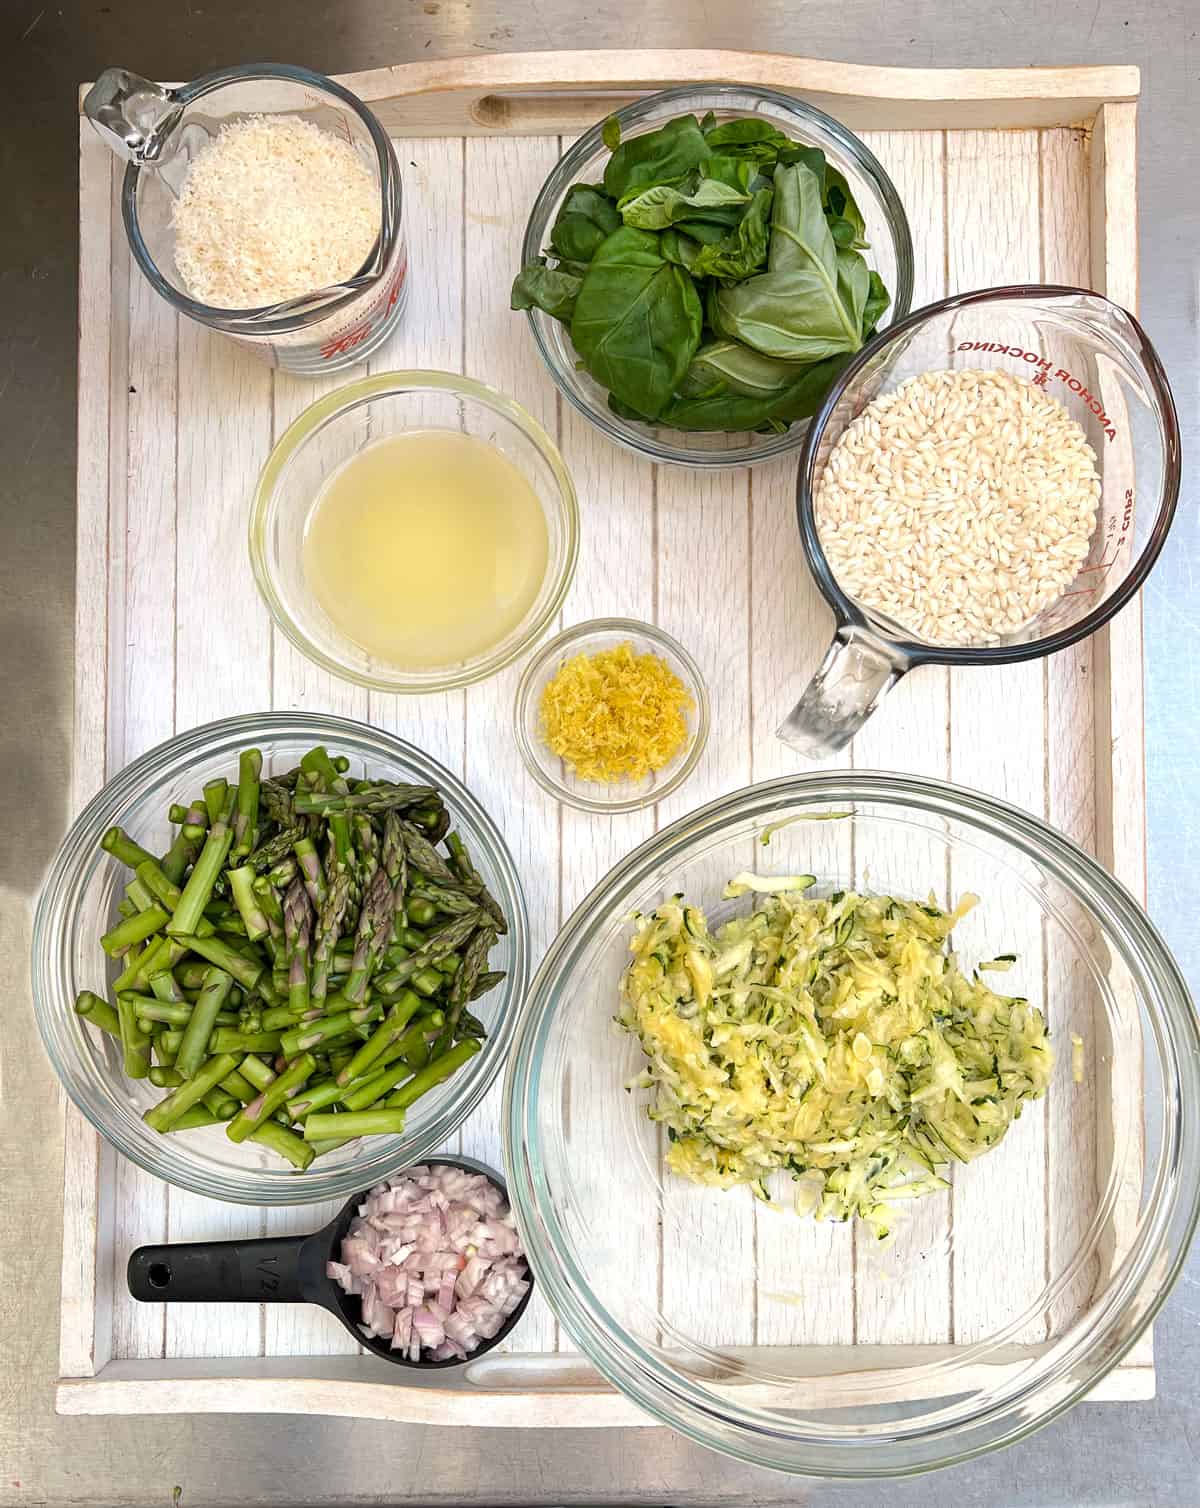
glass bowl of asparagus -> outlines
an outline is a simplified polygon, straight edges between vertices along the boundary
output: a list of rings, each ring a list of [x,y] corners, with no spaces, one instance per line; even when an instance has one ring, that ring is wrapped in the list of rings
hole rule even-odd
[[[155,1176],[204,1196],[252,1205],[292,1205],[345,1197],[437,1152],[477,1107],[504,1063],[528,971],[528,925],[518,877],[500,831],[464,786],[434,760],[398,738],[346,719],[282,711],[228,719],[181,734],[140,757],[112,779],[75,819],[50,868],[35,913],[32,971],[35,1012],[46,1049],[69,1097],[108,1143]]]

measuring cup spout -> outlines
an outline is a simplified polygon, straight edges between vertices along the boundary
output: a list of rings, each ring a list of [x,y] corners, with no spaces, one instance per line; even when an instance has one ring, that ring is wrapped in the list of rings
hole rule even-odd
[[[185,108],[172,91],[125,69],[113,67],[103,72],[85,96],[83,110],[97,132],[117,156],[145,168],[156,168],[169,156],[171,136]]]
[[[828,757],[844,747],[875,709],[884,695],[910,666],[907,661],[893,646],[860,626],[842,624],[821,665],[795,707],[778,730],[777,736],[795,751],[813,759]]]

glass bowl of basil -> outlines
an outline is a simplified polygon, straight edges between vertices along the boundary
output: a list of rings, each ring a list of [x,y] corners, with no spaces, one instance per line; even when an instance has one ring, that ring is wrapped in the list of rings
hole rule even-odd
[[[527,311],[536,344],[565,398],[614,440],[653,460],[701,468],[752,464],[799,448],[812,415],[839,372],[876,330],[905,317],[911,307],[913,246],[905,211],[890,179],[868,146],[832,118],[791,96],[750,86],[713,84],[662,91],[628,106],[584,134],[557,163],[531,208],[511,307]]]

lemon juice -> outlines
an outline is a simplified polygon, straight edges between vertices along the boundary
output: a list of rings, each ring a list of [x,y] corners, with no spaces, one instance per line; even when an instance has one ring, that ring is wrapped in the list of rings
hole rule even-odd
[[[335,626],[373,657],[402,669],[425,670],[477,658],[497,645],[521,623],[537,598],[547,567],[548,535],[542,506],[530,482],[506,456],[482,439],[453,431],[427,430],[384,438],[359,451],[326,481],[309,516],[304,543],[304,569],[311,591]]]

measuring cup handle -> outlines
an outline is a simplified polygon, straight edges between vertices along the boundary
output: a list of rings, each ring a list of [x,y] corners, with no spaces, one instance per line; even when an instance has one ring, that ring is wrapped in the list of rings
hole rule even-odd
[[[821,666],[794,708],[776,734],[794,750],[812,759],[828,757],[844,747],[875,709],[882,698],[908,668],[907,662],[866,630],[850,625],[840,626]]]
[[[301,1255],[307,1236],[289,1237],[139,1247],[131,1255],[126,1269],[129,1293],[139,1301],[158,1302],[189,1301],[306,1302],[310,1296],[302,1291]]]

